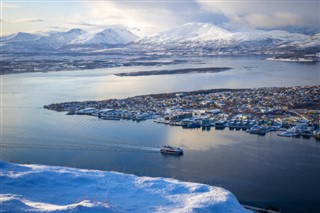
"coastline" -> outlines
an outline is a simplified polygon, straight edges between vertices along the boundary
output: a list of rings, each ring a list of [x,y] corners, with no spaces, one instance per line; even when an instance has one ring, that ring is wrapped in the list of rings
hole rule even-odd
[[[229,70],[232,68],[226,67],[209,67],[207,68],[194,68],[182,69],[164,70],[148,71],[130,72],[126,73],[122,73],[114,74],[114,75],[122,77],[137,76],[144,76],[161,75],[165,75],[182,74],[201,73],[216,73]]]
[[[307,138],[314,137],[318,139],[320,134],[318,120],[320,102],[317,96],[320,91],[320,86],[302,86],[298,87],[271,87],[252,89],[216,89],[187,92],[181,92],[136,96],[123,99],[110,99],[98,101],[80,101],[58,103],[46,105],[43,107],[48,110],[67,112],[67,115],[87,115],[96,117],[103,120],[130,120],[139,122],[151,119],[157,123],[175,126],[180,126],[184,129],[204,128],[210,130],[211,127],[222,130],[226,128],[230,130],[241,130],[247,133],[263,136],[270,132],[278,132],[277,136],[286,137],[302,137]],[[280,133],[277,131],[284,131]]]
[[[266,58],[265,60],[269,61],[284,62],[302,63],[316,63],[318,62],[312,59],[304,58],[286,58],[274,57],[272,58]]]

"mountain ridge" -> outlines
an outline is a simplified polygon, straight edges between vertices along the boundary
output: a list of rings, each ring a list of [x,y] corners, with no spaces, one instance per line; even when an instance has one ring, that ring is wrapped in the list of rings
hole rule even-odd
[[[320,38],[319,34],[311,35],[312,36],[299,33],[292,33],[282,30],[273,30],[269,31],[263,30],[254,30],[238,32],[232,32],[212,24],[208,23],[191,22],[166,31],[151,35],[140,37],[133,33],[130,28],[118,27],[110,27],[98,32],[88,32],[81,29],[72,29],[62,32],[55,32],[40,34],[35,34],[20,32],[12,35],[1,37],[1,44],[2,52],[7,53],[18,51],[22,52],[53,51],[60,52],[103,51],[109,48],[124,48],[123,51],[143,52],[158,51],[174,52],[179,51],[183,53],[189,52],[192,49],[197,49],[201,52],[207,54],[222,52],[226,53],[241,52],[245,53],[273,51],[286,51],[286,49],[293,51],[300,51],[306,49],[312,49],[319,52],[320,46]]]

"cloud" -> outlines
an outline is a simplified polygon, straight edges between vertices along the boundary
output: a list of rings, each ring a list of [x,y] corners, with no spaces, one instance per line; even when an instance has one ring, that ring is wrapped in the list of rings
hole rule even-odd
[[[0,5],[0,9],[12,9],[21,8],[21,5],[11,4],[5,3],[1,3]]]
[[[238,22],[255,28],[264,27],[268,28],[273,27],[287,26],[298,25],[303,25],[304,23],[302,17],[296,14],[290,13],[276,13],[273,15],[269,15],[258,13],[249,13],[251,14],[242,17]]]
[[[190,22],[199,22],[212,23],[221,26],[230,26],[229,30],[234,26],[238,26],[250,28],[274,28],[286,26],[318,26],[320,19],[319,14],[320,0],[308,0],[304,1],[300,0],[268,0],[224,0],[186,0],[165,0],[161,1],[155,0],[130,1],[126,0],[113,0],[81,1],[75,0],[54,2],[37,0],[29,3],[26,1],[20,1],[0,4],[2,8],[8,8],[4,10],[2,23],[11,23],[6,25],[5,32],[10,33],[23,30],[34,30],[43,31],[52,27],[57,27],[65,29],[76,28],[80,28],[89,31],[96,31],[111,26],[119,25],[131,28],[139,28],[142,34],[148,35],[169,29]],[[39,19],[26,18],[28,17],[38,17]],[[23,23],[37,23],[39,24],[24,24]],[[12,10],[9,8],[20,8]],[[20,25],[13,23],[21,23]]]
[[[30,23],[37,22],[41,22],[44,20],[40,19],[24,19],[8,20],[2,20],[4,19],[0,20],[2,23]]]
[[[197,21],[202,22],[219,22],[226,19],[222,14],[214,14],[203,9],[194,1],[147,1],[117,1],[95,2],[83,2],[83,6],[88,10],[85,14],[74,14],[72,20],[83,22],[87,20],[96,25],[122,25],[130,27],[135,27],[144,29],[151,28],[157,31],[167,30],[169,29],[188,22],[193,22]]]
[[[171,1],[153,1],[149,0],[141,1],[103,1],[81,2],[86,9],[85,13],[74,14],[71,22],[79,22],[79,26],[92,27],[115,25],[121,25],[143,29],[149,28],[157,32],[165,30],[190,22],[204,22],[211,23],[222,26],[237,26],[253,28],[273,28],[285,26],[316,26],[319,22],[319,15],[320,1],[283,0],[279,1],[272,0],[268,1],[262,0],[250,0],[246,1],[242,0],[222,1],[194,0],[182,1],[183,0]],[[85,23],[91,23],[86,25]]]
[[[88,22],[74,22],[70,21],[72,22],[64,22],[66,23],[74,26],[74,25],[78,26],[91,27],[98,27],[102,25],[100,25]]]
[[[242,0],[234,1],[205,1],[197,0],[198,4],[204,9],[211,12],[223,14],[229,18],[230,22],[229,24],[237,24],[255,28],[258,27],[269,27],[290,26],[299,25],[314,26],[319,24],[319,17],[320,1],[317,0],[313,1],[296,1],[292,0],[272,1],[259,0],[241,1]]]

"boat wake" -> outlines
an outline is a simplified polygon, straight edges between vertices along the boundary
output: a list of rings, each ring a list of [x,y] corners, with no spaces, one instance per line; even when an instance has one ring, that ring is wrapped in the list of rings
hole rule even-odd
[[[74,143],[76,142],[62,144],[58,143],[4,143],[0,144],[0,148],[4,150],[15,149],[19,148],[20,149],[45,149],[73,151],[96,151],[129,152],[136,152],[155,153],[160,151],[160,148],[154,147],[144,146],[136,144],[132,144],[120,142],[112,141],[104,141],[104,143],[100,143],[96,141],[93,141],[89,143],[80,143],[82,142]]]
[[[108,151],[129,152],[147,152],[152,153],[159,152],[159,148],[151,147],[130,146],[126,145],[117,145],[119,146],[111,145],[99,145],[101,146],[95,145],[75,145],[47,144],[43,144],[21,143],[11,143],[9,144],[2,144],[0,145],[1,149],[14,149],[18,148],[27,149],[45,149],[73,151],[82,151],[80,150],[87,151]]]

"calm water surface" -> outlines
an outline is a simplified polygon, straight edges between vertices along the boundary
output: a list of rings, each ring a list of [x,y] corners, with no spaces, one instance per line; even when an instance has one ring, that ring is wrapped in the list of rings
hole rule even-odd
[[[80,71],[17,74],[1,76],[2,95],[1,118],[2,125],[1,142],[1,159],[19,163],[33,163],[105,170],[112,170],[140,175],[171,177],[182,180],[199,182],[223,187],[233,192],[242,203],[263,207],[274,206],[286,212],[320,212],[320,198],[320,143],[312,139],[278,137],[274,134],[268,134],[264,137],[249,135],[241,131],[191,130],[157,124],[151,121],[137,123],[132,121],[106,121],[87,116],[71,116],[43,109],[43,105],[58,102],[78,100],[99,100],[109,98],[121,98],[144,94],[194,90],[216,88],[248,88],[266,86],[318,85],[320,81],[320,64],[303,64],[265,61],[258,57],[222,57],[218,58],[203,58],[204,64],[185,64],[156,67],[133,67]],[[147,70],[210,66],[229,66],[233,70],[212,74],[197,74],[133,77],[116,77],[113,73]],[[181,157],[165,156],[153,151],[164,143],[185,148],[185,155]]]

